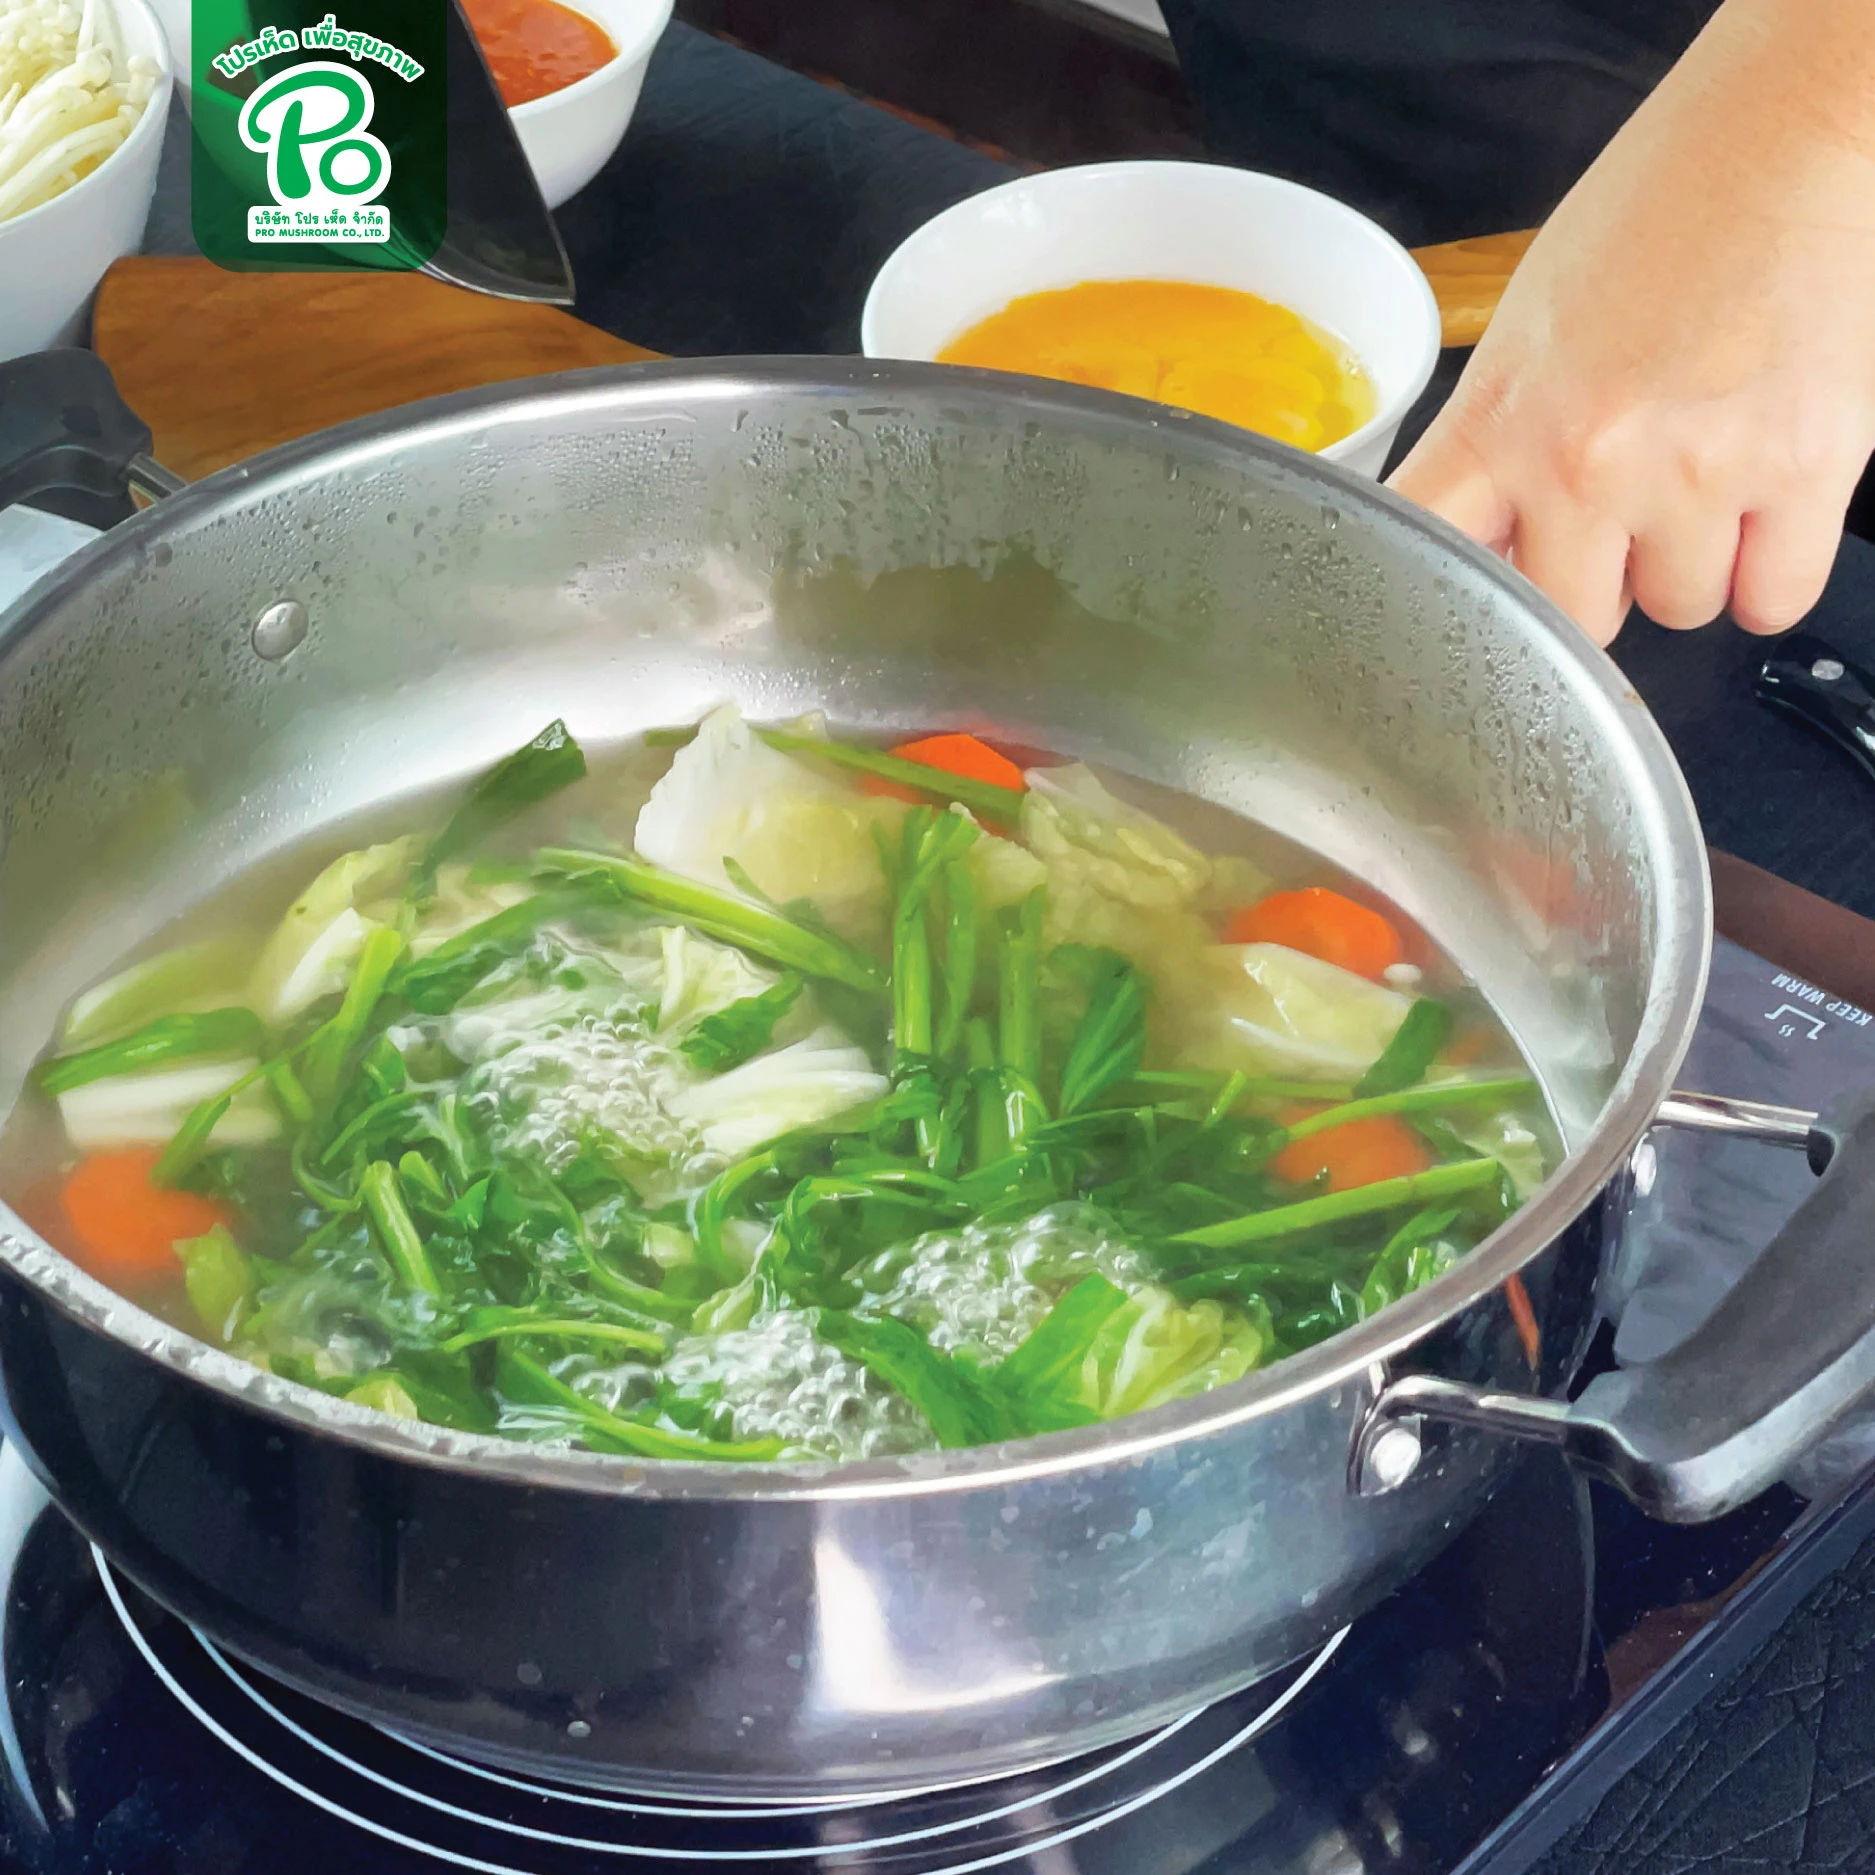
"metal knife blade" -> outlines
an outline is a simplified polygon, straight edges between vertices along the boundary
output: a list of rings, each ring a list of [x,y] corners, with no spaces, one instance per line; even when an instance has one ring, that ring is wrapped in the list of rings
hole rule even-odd
[[[448,105],[447,210],[444,239],[422,271],[440,280],[491,296],[570,306],[576,294],[572,269],[553,219],[545,204],[492,75],[457,0],[448,0],[446,25]]]
[[[1875,778],[1875,677],[1814,634],[1798,632],[1779,640],[1764,659],[1753,689],[1760,700],[1798,719],[1848,754],[1871,778]]]

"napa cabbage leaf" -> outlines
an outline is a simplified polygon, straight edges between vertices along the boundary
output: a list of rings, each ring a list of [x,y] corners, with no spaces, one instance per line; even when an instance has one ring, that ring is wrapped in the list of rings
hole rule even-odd
[[[1378,1060],[1406,1018],[1413,998],[1318,959],[1280,945],[1264,943],[1240,946],[1210,946],[1201,960],[1200,996],[1187,998],[1181,1053],[1186,1066],[1282,1075],[1327,1081],[1358,1081]]]
[[[195,1062],[96,1080],[56,1096],[60,1115],[72,1144],[82,1151],[136,1145],[167,1145],[201,1104],[218,1099],[252,1074],[259,1064],[254,1056]],[[238,1092],[214,1130],[217,1145],[256,1145],[278,1137],[279,1117],[264,1087],[255,1085]]]
[[[343,854],[320,873],[290,907],[260,951],[250,977],[247,1000],[263,1021],[276,1028],[323,998],[343,992],[372,932],[393,920],[421,842],[413,835]]]
[[[834,927],[849,935],[875,934],[883,927],[888,908],[876,834],[895,835],[907,809],[895,800],[867,795],[845,781],[768,746],[732,706],[712,712],[653,789],[637,820],[635,846],[642,859],[713,887],[745,894],[745,880],[774,905],[786,907],[805,900]]]
[[[739,1158],[785,1133],[818,1124],[885,1094],[890,1083],[874,1069],[867,1054],[833,1024],[824,1024],[809,1036],[671,1094],[667,1104],[674,1118],[698,1128],[708,1149],[729,1158]]]

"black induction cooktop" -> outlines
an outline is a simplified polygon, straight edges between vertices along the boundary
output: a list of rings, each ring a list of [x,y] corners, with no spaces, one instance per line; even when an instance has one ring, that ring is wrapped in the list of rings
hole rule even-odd
[[[987,1868],[1064,1875],[1495,1875],[1526,1866],[1875,1527],[1875,1430],[1852,1426],[1797,1477],[1721,1523],[1690,1530],[1651,1524],[1613,1495],[1580,1483],[1546,1452],[1527,1457],[1478,1521],[1419,1580],[1313,1656],[1254,1688],[1128,1744],[1018,1778],[865,1803],[772,1805],[631,1798],[497,1772],[325,1709],[215,1648],[112,1571],[50,1504],[13,1452],[0,1450],[0,1666],[0,1853],[8,1868],[62,1875],[405,1875],[446,1868],[556,1875],[561,1871],[798,1870],[807,1875],[959,1875]],[[1747,1144],[1658,1132],[1642,1148],[1611,1292],[1621,1322],[1603,1332],[1598,1358],[1646,1359],[1688,1332],[1807,1186],[1796,1157]],[[1683,1085],[1805,1107],[1875,1076],[1875,1023],[1855,1005],[1722,940],[1701,1027]]]

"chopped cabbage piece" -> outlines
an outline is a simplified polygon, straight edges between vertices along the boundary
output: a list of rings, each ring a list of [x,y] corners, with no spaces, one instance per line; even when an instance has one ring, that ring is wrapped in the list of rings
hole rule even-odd
[[[200,1102],[218,1097],[257,1067],[257,1060],[251,1058],[194,1063],[97,1080],[57,1096],[60,1115],[72,1144],[84,1151],[109,1147],[168,1144]],[[257,1085],[238,1094],[214,1132],[216,1146],[259,1144],[278,1136],[279,1118],[263,1086]]]
[[[760,995],[779,981],[779,976],[755,965],[742,951],[698,935],[684,926],[672,925],[660,930],[663,970],[657,1027],[660,1035],[687,1028],[743,999]]]
[[[291,906],[257,958],[249,988],[250,1004],[266,1023],[278,1027],[323,997],[341,992],[372,930],[390,917],[421,842],[413,835],[342,855],[321,872]]]
[[[1103,1325],[1082,1366],[1081,1399],[1103,1418],[1114,1418],[1195,1393],[1247,1374],[1267,1357],[1274,1343],[1266,1322],[1205,1299],[1182,1305],[1166,1290],[1149,1285],[1138,1290]]]
[[[422,1416],[409,1392],[394,1375],[379,1374],[371,1376],[345,1393],[344,1398],[352,1403],[370,1407],[394,1417],[419,1422]]]
[[[1186,1065],[1333,1081],[1358,1079],[1381,1054],[1411,1008],[1412,998],[1324,961],[1283,946],[1265,943],[1242,946],[1213,946],[1205,957],[1202,992],[1191,1004],[1181,1052]]]
[[[806,1038],[673,1094],[667,1104],[674,1118],[699,1129],[708,1148],[727,1157],[740,1157],[783,1133],[817,1124],[885,1093],[888,1080],[873,1069],[866,1051],[852,1043],[836,1026],[825,1025]]]
[[[1195,990],[1205,952],[1215,944],[1215,932],[1198,910],[1211,886],[1212,863],[1155,818],[1117,799],[1084,767],[1071,765],[1030,772],[1020,833],[1042,865],[1047,888],[1043,936],[1048,949],[1071,944],[1116,951],[1138,963],[1155,982],[1154,1029],[1163,1028],[1186,992]]]
[[[1156,818],[1118,799],[1084,765],[1071,764],[1029,772],[1020,828],[1023,839],[1049,870],[1052,885],[1059,877],[1071,878],[1100,895],[1140,909],[1168,910],[1189,906],[1204,892],[1211,878],[1211,861]]]
[[[767,898],[783,906],[806,899],[834,926],[852,935],[879,931],[887,918],[886,889],[874,830],[894,834],[906,810],[898,801],[873,797],[769,747],[732,706],[712,712],[651,792],[636,824],[635,845],[642,858],[717,888],[739,890],[727,860]]]
[[[529,881],[517,879],[478,880],[471,877],[471,867],[463,862],[446,863],[438,872],[433,893],[410,937],[410,953],[418,959],[429,955],[446,942],[507,909],[537,895],[539,888]]]
[[[224,1007],[228,1001],[228,985],[248,953],[249,945],[241,938],[224,938],[168,949],[129,967],[76,998],[61,1032],[61,1052],[71,1052],[126,1033],[159,1016]]]
[[[1033,854],[1016,842],[982,832],[964,856],[974,876],[980,909],[992,913],[1020,904],[1049,879],[1048,868]]]
[[[1480,1155],[1498,1159],[1520,1203],[1529,1197],[1545,1178],[1544,1145],[1523,1116],[1513,1110],[1477,1112],[1458,1105],[1440,1116],[1457,1138]]]

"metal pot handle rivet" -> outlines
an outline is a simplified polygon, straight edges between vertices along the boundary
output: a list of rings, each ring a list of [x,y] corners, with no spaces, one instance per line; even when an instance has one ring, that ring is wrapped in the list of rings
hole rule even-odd
[[[308,615],[303,605],[293,600],[283,600],[267,606],[256,618],[250,632],[251,647],[257,656],[268,662],[277,662],[283,659],[304,641],[309,627]]]

